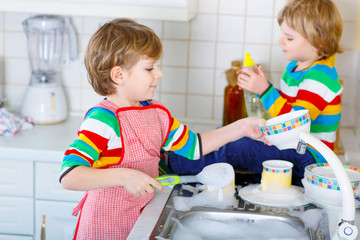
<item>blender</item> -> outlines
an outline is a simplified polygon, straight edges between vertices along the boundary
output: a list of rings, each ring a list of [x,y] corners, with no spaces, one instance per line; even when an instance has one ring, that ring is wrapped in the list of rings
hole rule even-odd
[[[31,75],[29,84],[24,95],[21,110],[21,115],[32,117],[37,124],[51,124],[61,122],[65,120],[67,116],[67,107],[65,95],[60,83],[59,73],[63,62],[64,36],[67,35],[69,50],[69,56],[70,60],[75,60],[77,53],[76,35],[74,29],[70,23],[69,18],[53,15],[39,15],[28,18],[23,22],[23,26],[27,39],[28,53],[31,69]]]

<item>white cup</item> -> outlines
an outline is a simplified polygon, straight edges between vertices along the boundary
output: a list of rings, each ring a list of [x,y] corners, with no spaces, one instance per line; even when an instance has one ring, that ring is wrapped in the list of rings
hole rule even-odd
[[[291,187],[292,171],[293,163],[288,161],[280,160],[270,160],[262,162],[263,168],[261,182],[261,187],[263,192],[272,193],[282,193]]]

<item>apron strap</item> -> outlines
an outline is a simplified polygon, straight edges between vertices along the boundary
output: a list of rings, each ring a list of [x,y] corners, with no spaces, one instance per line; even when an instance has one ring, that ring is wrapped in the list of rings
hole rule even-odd
[[[74,209],[72,210],[72,214],[73,216],[77,216],[79,212],[82,208],[84,204],[88,194],[88,192],[86,191],[83,197]]]

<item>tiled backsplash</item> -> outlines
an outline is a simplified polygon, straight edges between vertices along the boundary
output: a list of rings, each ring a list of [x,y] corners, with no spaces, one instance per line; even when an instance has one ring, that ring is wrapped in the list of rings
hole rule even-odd
[[[277,23],[276,16],[286,0],[199,0],[199,14],[189,22],[181,22],[146,20],[138,21],[154,29],[164,42],[164,56],[161,62],[161,67],[164,73],[155,97],[166,105],[177,118],[182,119],[221,124],[223,108],[223,92],[227,83],[224,72],[230,67],[231,61],[243,59],[245,52],[250,52],[257,64],[262,64],[266,75],[276,86],[287,63],[283,56],[277,40],[281,34]],[[21,99],[29,81],[30,73],[25,36],[22,29],[21,22],[32,14],[2,12],[0,16],[0,96],[6,96],[9,108],[17,110],[21,103]],[[336,66],[339,73],[344,82],[343,107],[343,116],[341,124],[345,126],[360,126],[359,120],[360,112],[355,93],[359,86],[360,79],[357,70],[360,65],[358,52],[355,48],[355,41],[356,23],[358,2],[354,0],[336,0],[345,20],[342,43],[347,49],[344,53],[337,56]],[[65,89],[70,110],[74,113],[82,113],[102,98],[95,94],[87,82],[86,73],[83,62],[83,53],[89,39],[99,26],[111,19],[105,18],[75,16],[72,20],[78,34],[79,50],[79,60],[72,62],[66,61],[62,73],[62,83]]]

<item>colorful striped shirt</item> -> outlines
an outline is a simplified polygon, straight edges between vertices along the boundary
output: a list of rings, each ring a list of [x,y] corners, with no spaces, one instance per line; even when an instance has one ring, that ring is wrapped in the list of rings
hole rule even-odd
[[[317,61],[306,70],[294,72],[297,66],[296,60],[288,64],[280,82],[280,89],[275,89],[272,85],[267,91],[260,96],[265,108],[269,113],[273,117],[296,110],[306,109],[309,110],[311,121],[311,128],[310,132],[332,149],[334,149],[334,143],[336,139],[336,131],[339,126],[339,121],[341,117],[341,96],[343,89],[340,83],[337,72],[330,58],[325,58]]]
[[[115,113],[107,109],[100,107],[94,107],[88,111],[78,133],[77,139],[71,143],[64,155],[61,171],[60,180],[67,173],[77,166],[85,166],[95,168],[106,168],[117,163],[121,162],[123,147],[121,139],[121,132],[118,119]],[[170,132],[166,141],[163,147],[163,151],[173,151],[180,155],[193,160],[201,158],[202,154],[200,135],[194,133],[181,123],[172,117],[172,123]],[[141,102],[144,106],[152,103],[149,101]]]

